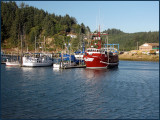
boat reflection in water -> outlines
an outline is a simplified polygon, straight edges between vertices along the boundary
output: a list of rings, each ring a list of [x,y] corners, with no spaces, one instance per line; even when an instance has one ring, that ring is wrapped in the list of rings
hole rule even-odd
[[[108,80],[110,76],[110,74],[114,74],[114,72],[118,70],[118,67],[113,67],[115,68],[107,69],[86,69],[84,70],[84,74],[87,79],[87,82],[95,80],[97,81],[103,79],[107,77]]]
[[[34,67],[21,67],[22,71],[22,74],[26,76],[30,79],[32,80],[33,79],[37,79],[37,80],[41,78],[44,78],[45,81],[45,78],[47,67],[38,67],[40,68]],[[38,78],[36,77],[38,74]]]
[[[32,67],[21,67],[22,71],[25,72],[30,72],[35,71],[33,70],[37,68]]]
[[[62,70],[64,69],[56,68],[53,67],[53,72],[56,73],[64,71]]]

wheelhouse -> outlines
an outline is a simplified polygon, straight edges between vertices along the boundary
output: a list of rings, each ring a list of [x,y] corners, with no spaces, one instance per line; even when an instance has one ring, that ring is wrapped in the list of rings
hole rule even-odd
[[[100,53],[100,49],[92,48],[88,48],[87,51],[87,53]]]

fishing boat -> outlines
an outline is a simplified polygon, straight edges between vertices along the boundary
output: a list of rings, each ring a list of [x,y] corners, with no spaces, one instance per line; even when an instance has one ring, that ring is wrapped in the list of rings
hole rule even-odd
[[[53,68],[65,68],[71,66],[75,66],[76,65],[75,60],[75,56],[74,55],[64,54],[60,54],[59,57],[55,58],[54,59]]]
[[[60,68],[60,64],[58,64],[54,63],[53,66],[53,68],[58,69]]]
[[[118,52],[117,52],[119,48],[119,44],[112,44],[108,44],[108,40],[107,38],[107,43],[106,45],[106,41],[105,39],[105,43],[103,46],[102,41],[101,35],[106,35],[108,39],[108,34],[104,33],[100,33],[100,26],[99,28],[99,32],[92,34],[92,38],[93,38],[91,46],[85,51],[85,53],[84,58],[83,56],[86,66],[86,68],[107,68],[111,67],[118,66],[119,62]],[[114,45],[118,45],[118,49],[114,48],[116,46]],[[98,43],[95,42],[98,41]]]
[[[7,59],[6,64],[6,66],[20,66],[20,65],[19,61],[12,61],[8,62],[10,61]]]
[[[37,41],[36,39],[36,35],[35,37],[35,53],[31,54],[30,52],[28,55],[28,53],[22,57],[22,66],[27,67],[42,67],[51,66],[53,65],[52,54],[48,54],[45,52],[43,52],[43,48],[44,50],[45,48],[45,35],[44,38],[44,42],[38,42]],[[38,48],[42,48],[42,52],[38,53],[36,53],[37,49],[37,44],[38,43],[38,44],[40,47]],[[44,48],[43,47],[44,45]]]
[[[74,52],[75,59],[75,63],[78,64],[85,62],[84,61],[83,57],[85,52],[79,51],[75,51],[77,52]]]
[[[47,55],[42,53],[36,53],[34,54],[30,55],[32,54],[28,55],[24,55],[24,57],[22,57],[22,66],[29,67],[39,67],[52,66],[53,62],[50,56]]]
[[[56,69],[60,69],[61,65],[61,59],[59,58],[54,58],[53,68]]]
[[[68,61],[75,62],[75,56],[73,55],[67,54],[63,54],[63,58],[62,56],[63,60],[64,61]],[[61,58],[61,55],[60,56]]]
[[[74,52],[75,59],[75,63],[78,64],[83,64],[84,62],[84,61],[83,57],[85,52],[85,42],[83,40],[82,38],[82,46],[81,44],[82,50],[80,48],[78,51]]]

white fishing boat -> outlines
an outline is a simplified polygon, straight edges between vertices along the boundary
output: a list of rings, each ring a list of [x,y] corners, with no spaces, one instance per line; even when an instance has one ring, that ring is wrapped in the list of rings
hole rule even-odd
[[[62,62],[60,58],[55,58],[54,61],[53,68],[56,69],[64,68],[74,66],[76,66],[76,63],[74,62],[68,61],[64,61]]]
[[[19,61],[13,61],[9,62],[7,58],[6,65],[7,66],[20,66],[20,65]]]
[[[75,53],[74,55],[77,61],[78,60],[82,60],[81,61],[85,59],[83,59],[84,53],[77,53],[79,54]]]
[[[53,70],[54,69],[60,69],[61,59],[59,58],[54,58]]]
[[[53,68],[55,69],[59,69],[60,68],[60,64],[55,63],[54,65],[53,63]]]
[[[52,66],[53,62],[51,58],[52,57],[47,56],[49,55],[41,54],[39,52],[38,56],[34,54],[34,57],[33,55],[31,56],[24,56],[22,60],[22,66],[31,67],[39,67]]]
[[[84,57],[83,59],[85,52],[85,45],[83,40],[82,42],[82,46],[83,50],[81,50],[83,51],[79,50],[75,52],[74,53],[75,58],[76,60],[75,59],[76,64],[80,64],[84,63]]]

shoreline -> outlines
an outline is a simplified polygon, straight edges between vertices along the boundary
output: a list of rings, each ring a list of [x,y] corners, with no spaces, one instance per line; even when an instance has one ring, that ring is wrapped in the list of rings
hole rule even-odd
[[[159,62],[159,55],[152,55],[138,54],[132,54],[128,53],[130,54],[119,54],[119,60],[135,61],[148,61]],[[1,51],[5,51],[5,53],[9,53],[7,54],[11,53],[15,54],[13,53],[18,54],[15,52],[18,52],[14,49],[10,49],[6,50],[1,49]],[[22,51],[25,52],[27,51]],[[20,51],[19,52],[20,54]]]
[[[132,61],[148,61],[155,62],[159,62],[159,55],[132,55],[126,54],[122,54],[120,55],[119,56],[119,60],[123,60]]]

